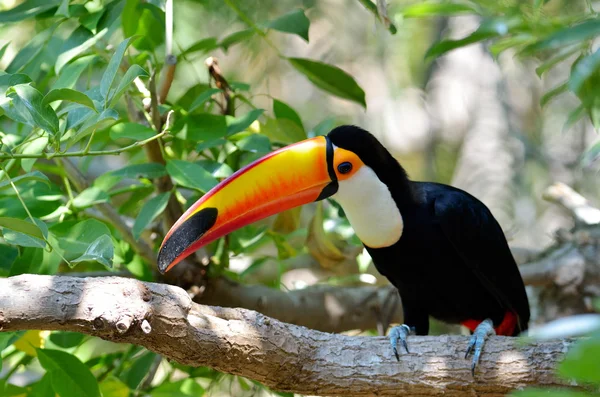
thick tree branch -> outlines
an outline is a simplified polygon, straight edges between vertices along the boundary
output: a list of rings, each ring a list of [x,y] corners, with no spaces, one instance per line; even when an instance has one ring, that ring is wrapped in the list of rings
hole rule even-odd
[[[466,395],[497,396],[528,385],[551,386],[562,384],[555,376],[554,368],[573,341],[562,340],[522,345],[514,338],[492,337],[487,344],[474,380],[470,374],[469,361],[462,357],[467,344],[466,336],[410,337],[411,354],[402,354],[399,363],[395,361],[385,337],[355,337],[325,333],[281,322],[252,311],[195,305],[186,292],[177,287],[120,278],[78,278],[55,276],[22,275],[0,280],[0,330],[9,331],[30,329],[69,330],[97,336],[110,341],[138,344],[183,364],[208,367],[254,379],[274,389],[305,394],[357,396],[392,395],[428,396],[435,395],[460,396]]]

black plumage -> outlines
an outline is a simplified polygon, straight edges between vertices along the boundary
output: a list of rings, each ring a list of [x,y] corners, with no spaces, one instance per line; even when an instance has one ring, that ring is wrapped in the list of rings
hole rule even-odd
[[[352,151],[377,174],[378,178],[388,187],[405,223],[402,235],[397,244],[384,248],[366,247],[380,273],[389,279],[400,293],[406,324],[410,327],[414,327],[417,334],[426,335],[429,330],[429,316],[450,323],[476,324],[488,318],[492,320],[497,332],[514,335],[527,329],[530,316],[528,300],[523,282],[500,225],[482,202],[466,192],[450,186],[436,183],[410,181],[405,171],[381,143],[368,132],[353,126],[342,126],[331,131],[327,136],[335,146]],[[517,326],[499,328],[508,312],[514,314]]]

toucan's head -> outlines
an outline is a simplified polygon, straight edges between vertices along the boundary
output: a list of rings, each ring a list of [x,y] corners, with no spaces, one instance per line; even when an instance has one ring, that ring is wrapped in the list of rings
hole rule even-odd
[[[367,234],[362,238],[357,227],[361,217],[375,225],[387,222],[395,216],[383,210],[392,205],[390,190],[391,174],[398,180],[407,179],[404,171],[378,140],[367,131],[353,126],[342,126],[333,130],[327,135],[309,139],[284,147],[261,158],[241,169],[220,183],[189,208],[168,232],[161,246],[158,256],[158,269],[163,273],[203,246],[243,226],[291,208],[330,197],[334,195],[348,215],[355,214],[356,226],[349,215],[350,221],[365,244],[376,246],[379,242],[369,242]],[[401,218],[400,225],[396,222],[383,240],[397,241],[402,231]],[[384,199],[380,203],[372,202],[372,196]],[[365,206],[371,206],[375,212],[364,211]],[[382,216],[380,223],[375,218]],[[372,236],[379,241],[380,237]]]

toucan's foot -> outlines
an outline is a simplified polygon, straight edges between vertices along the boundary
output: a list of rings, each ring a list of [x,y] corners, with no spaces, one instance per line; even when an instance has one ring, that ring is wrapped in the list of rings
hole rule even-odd
[[[398,361],[399,361],[399,354],[397,348],[397,344],[399,339],[407,353],[410,353],[408,349],[407,342],[407,337],[412,331],[410,327],[405,324],[401,324],[403,325],[393,327],[389,334],[389,338],[392,349]]]
[[[466,359],[474,348],[474,351],[471,368],[472,375],[474,376],[476,367],[478,363],[482,350],[486,340],[490,335],[494,335],[496,334],[494,329],[492,319],[486,319],[479,324],[476,328],[470,340],[465,356]]]

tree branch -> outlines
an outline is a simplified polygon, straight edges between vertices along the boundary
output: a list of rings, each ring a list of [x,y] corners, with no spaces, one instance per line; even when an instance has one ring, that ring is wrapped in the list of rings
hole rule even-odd
[[[275,390],[315,395],[387,396],[392,395],[430,396],[434,395],[461,396],[468,394],[483,396],[495,396],[530,385],[543,386],[565,385],[554,376],[554,368],[573,340],[548,341],[523,345],[513,338],[492,336],[486,345],[475,379],[470,375],[470,362],[462,357],[468,338],[464,336],[410,337],[411,354],[402,354],[399,363],[395,360],[385,337],[356,337],[325,333],[281,322],[252,311],[195,305],[186,292],[177,287],[120,278],[77,278],[56,276],[23,275],[0,280],[0,331],[33,329],[64,330],[80,332],[113,341],[140,345],[185,365],[204,366],[254,379]]]

